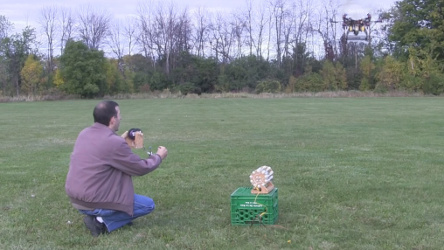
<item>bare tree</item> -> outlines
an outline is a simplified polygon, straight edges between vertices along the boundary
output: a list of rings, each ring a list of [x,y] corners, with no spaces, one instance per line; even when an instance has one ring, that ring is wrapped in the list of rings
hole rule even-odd
[[[175,48],[173,48],[173,50],[176,54],[174,55],[177,55],[182,52],[186,52],[189,53],[190,51],[191,46],[192,30],[191,21],[188,15],[188,13],[187,9],[184,9],[178,17],[178,21],[177,19],[175,26],[174,24],[174,36],[177,41],[175,44],[176,44]]]
[[[42,28],[43,29],[47,39],[47,72],[48,74],[53,71],[54,67],[53,63],[54,43],[54,37],[56,32],[57,18],[56,20],[57,14],[57,8],[53,6],[54,7],[46,7],[41,10],[41,15],[42,19],[40,20],[40,24]]]
[[[262,57],[262,48],[264,41],[264,29],[268,23],[266,19],[265,12],[264,4],[262,2],[255,6],[253,6],[253,0],[246,0],[246,7],[244,15],[245,25],[245,30],[247,33],[247,38],[245,43],[248,47],[249,54],[251,55],[255,54],[257,56]]]
[[[329,34],[328,36],[329,38],[330,48],[329,48],[324,45],[324,46],[326,53],[326,57],[328,54],[330,58],[332,56],[336,57],[338,54],[338,41],[340,38],[338,37],[337,28],[337,23],[334,18],[338,15],[338,4],[339,6],[338,0],[329,0],[328,5],[325,6],[329,6],[330,11],[329,13],[326,9],[326,18],[328,18],[329,24],[329,28],[328,26],[327,30]]]
[[[291,12],[289,9],[285,8],[282,13],[283,17],[281,21],[282,23],[282,34],[283,40],[282,38],[283,46],[283,57],[287,57],[291,55],[290,46],[293,37],[294,27],[296,25],[296,21],[295,19],[296,13]],[[299,11],[301,11],[300,8]]]
[[[8,83],[8,78],[10,74],[8,70],[9,66],[8,65],[9,60],[5,58],[8,51],[2,46],[1,48],[0,46],[0,82],[1,86],[0,90],[0,94],[5,94],[7,93]],[[12,29],[13,25],[5,16],[1,15],[0,16],[0,41],[3,41],[3,39],[8,38],[10,30]]]
[[[275,45],[276,47],[276,58],[278,65],[281,65],[282,59],[282,40],[284,21],[286,13],[285,12],[285,0],[271,0],[270,3],[272,10],[275,28],[275,33],[274,33],[276,41]]]
[[[127,39],[128,53],[128,55],[132,55],[134,44],[135,46],[136,32],[136,26],[133,19],[128,19],[124,28],[124,34]]]
[[[319,3],[324,6],[324,7],[318,11],[317,15],[317,19],[312,21],[311,24],[310,29],[318,34],[322,40],[324,48],[325,57],[330,60],[334,60],[337,54],[337,43],[336,26],[337,22],[335,18],[337,14],[337,8],[335,5],[334,0],[324,0],[326,1]]]
[[[5,16],[1,15],[0,16],[0,40],[1,40],[8,37],[9,36],[9,32],[13,27],[13,25]]]
[[[309,34],[311,31],[309,27],[309,24],[312,20],[312,15],[313,9],[312,11],[311,1],[308,0],[304,2],[302,1],[298,2],[290,9],[299,10],[299,11],[294,13],[293,20],[295,24],[294,27],[293,35],[293,39],[294,47],[297,47],[298,44],[304,42],[308,39]]]
[[[215,44],[213,44],[213,49],[216,54],[216,59],[222,61],[223,65],[227,63],[231,60],[230,55],[233,43],[234,43],[233,34],[229,23],[220,15],[218,15],[212,27],[212,32],[213,40]]]
[[[121,27],[121,23],[117,21],[113,24],[111,29],[110,30],[108,38],[108,44],[112,52],[116,57],[118,65],[119,71],[124,74],[123,60],[124,52],[124,46],[122,42]]]
[[[155,61],[154,50],[154,41],[155,32],[154,23],[152,19],[152,15],[150,11],[151,4],[139,4],[138,15],[138,29],[139,33],[136,40],[138,44],[141,48],[145,57],[152,59],[153,63]]]
[[[267,21],[266,17],[265,8],[263,4],[259,7],[258,19],[259,18],[258,22],[256,25],[257,29],[257,33],[256,38],[257,36],[256,49],[256,55],[262,57],[262,48],[264,41],[264,31],[266,26],[271,24],[268,22]]]
[[[246,26],[245,23],[246,23],[241,15],[234,15],[232,20],[230,24],[234,40],[236,44],[236,49],[237,47],[234,57],[238,58],[242,56],[242,48],[244,44],[243,40],[243,36],[244,30]]]
[[[71,11],[67,9],[62,8],[60,11],[61,15],[60,16],[61,19],[59,20],[61,31],[61,38],[60,42],[61,54],[63,54],[63,51],[67,41],[71,38],[73,33],[75,21],[71,14]]]
[[[81,39],[89,48],[98,49],[102,44],[106,38],[108,34],[110,26],[110,16],[105,13],[99,13],[94,11],[89,7],[85,7],[79,15],[79,22],[80,20],[78,31]]]
[[[173,37],[174,33],[174,28],[173,24],[174,24],[176,18],[173,5],[170,5],[166,11],[160,4],[155,16],[155,27],[157,27],[156,34],[157,34],[154,38],[154,42],[157,48],[157,52],[159,57],[163,57],[165,60],[165,72],[168,76],[170,72],[170,53],[172,52],[172,48],[175,46]]]
[[[199,8],[196,13],[195,18],[197,19],[196,22],[194,32],[194,46],[196,50],[197,55],[203,57],[205,56],[205,46],[206,44],[209,40],[210,24],[207,15],[209,14],[203,10],[204,9]]]
[[[162,61],[166,75],[169,75],[172,68],[174,68],[177,60],[181,52],[185,51],[189,52],[191,36],[191,23],[186,9],[180,13],[176,12],[175,6],[171,4],[167,7],[161,4],[156,5],[154,10],[150,7],[154,6],[150,4],[140,5],[139,12],[139,19],[140,33],[138,37],[138,41],[141,46],[146,56],[154,60]]]
[[[255,45],[255,41],[253,33],[253,11],[252,0],[246,0],[246,4],[247,4],[245,16],[246,24],[246,29],[248,33],[248,39],[246,43],[249,48],[249,54],[252,55],[253,55],[253,48]]]
[[[121,23],[117,21],[111,27],[108,38],[108,44],[112,52],[117,58],[119,60],[123,59],[124,53],[124,47],[122,43],[123,36],[121,33]]]

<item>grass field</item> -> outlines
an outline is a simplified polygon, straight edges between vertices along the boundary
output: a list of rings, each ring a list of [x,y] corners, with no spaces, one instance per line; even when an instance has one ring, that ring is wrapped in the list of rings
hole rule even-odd
[[[160,168],[146,176],[134,178],[136,192],[154,198],[157,208],[152,214],[136,220],[134,225],[94,239],[83,225],[82,217],[70,204],[63,188],[72,148],[78,132],[92,123],[92,109],[98,101],[90,100],[72,101],[0,103],[1,124],[0,139],[0,249],[273,249],[441,249],[444,245],[444,130],[444,99],[428,97],[382,98],[298,98],[254,99],[250,98],[158,99],[118,100],[122,113],[121,132],[132,127],[140,127],[144,132],[146,146],[164,145],[169,149],[169,155]],[[279,188],[279,217],[275,226],[232,226],[230,216],[230,194],[239,187],[249,186],[249,174],[261,165],[270,165],[274,171],[274,185]],[[142,157],[146,154],[141,150],[134,150]]]

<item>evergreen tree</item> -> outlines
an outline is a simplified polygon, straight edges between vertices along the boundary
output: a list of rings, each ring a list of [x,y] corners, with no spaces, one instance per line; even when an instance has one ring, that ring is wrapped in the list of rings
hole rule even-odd
[[[85,44],[83,42],[71,40],[67,42],[65,50],[63,54],[60,58],[61,66],[60,72],[63,79],[63,83],[60,87],[70,94],[80,95],[82,97],[90,98],[104,95],[108,90],[106,80],[106,60],[103,52],[95,49],[91,49]]]

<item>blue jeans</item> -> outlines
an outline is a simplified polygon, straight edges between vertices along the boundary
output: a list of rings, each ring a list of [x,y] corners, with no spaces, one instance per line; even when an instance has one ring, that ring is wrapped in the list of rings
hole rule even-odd
[[[82,214],[102,217],[108,231],[111,232],[117,229],[126,225],[136,218],[146,215],[150,213],[154,210],[155,206],[154,202],[151,198],[136,194],[134,196],[134,205],[133,216],[121,211],[103,209],[87,210],[79,210]]]

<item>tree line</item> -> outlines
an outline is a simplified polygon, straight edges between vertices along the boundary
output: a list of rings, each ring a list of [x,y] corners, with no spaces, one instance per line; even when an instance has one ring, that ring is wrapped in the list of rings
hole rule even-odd
[[[185,94],[191,93],[238,92],[309,92],[344,90],[378,91],[404,90],[439,95],[444,92],[444,19],[443,2],[439,0],[420,1],[414,0],[398,1],[390,10],[378,10],[378,23],[372,23],[369,40],[358,42],[347,42],[341,25],[334,21],[339,14],[339,4],[333,0],[326,0],[315,5],[312,1],[282,0],[272,0],[258,4],[247,0],[244,9],[228,13],[212,13],[204,9],[191,10],[179,9],[173,4],[140,4],[133,18],[117,21],[105,12],[85,7],[76,13],[54,6],[45,7],[41,9],[38,27],[27,26],[20,33],[10,34],[13,26],[6,16],[0,16],[0,96],[68,94],[88,98],[125,93],[134,93],[160,91],[167,89]]]

